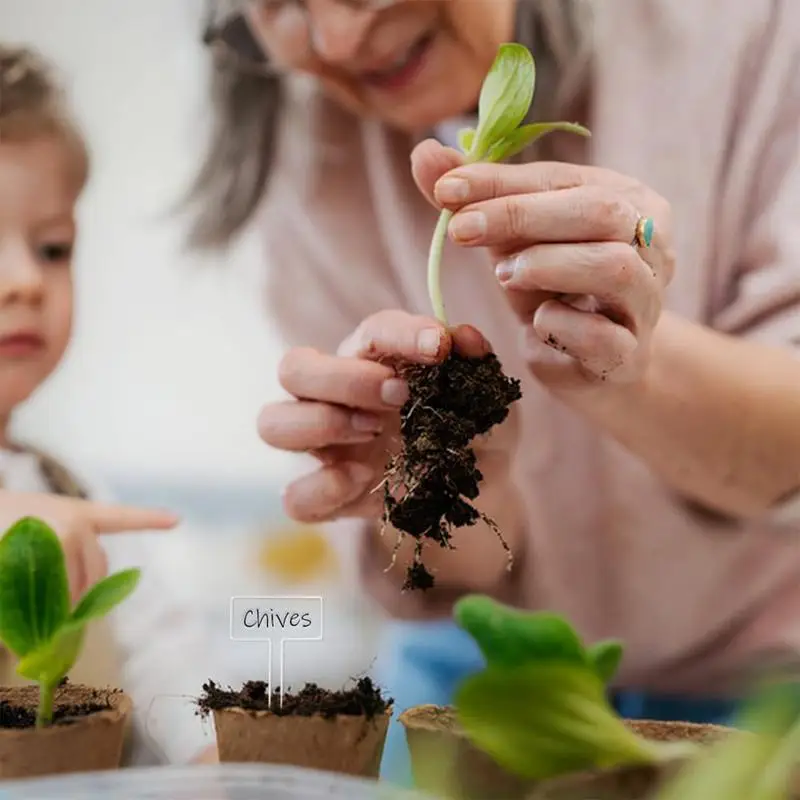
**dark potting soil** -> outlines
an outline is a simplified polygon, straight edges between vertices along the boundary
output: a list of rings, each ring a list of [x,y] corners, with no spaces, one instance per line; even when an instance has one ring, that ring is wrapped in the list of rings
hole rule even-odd
[[[384,698],[380,690],[369,677],[362,677],[351,689],[336,691],[327,690],[309,682],[298,693],[285,693],[281,704],[279,691],[273,692],[271,704],[268,684],[263,681],[248,681],[240,690],[224,689],[211,680],[203,685],[203,693],[197,702],[198,712],[203,717],[214,711],[236,708],[254,711],[270,711],[278,716],[306,716],[320,715],[326,718],[338,716],[363,716],[369,719],[384,713],[392,703],[391,699]]]
[[[404,590],[426,590],[434,587],[434,577],[422,563],[422,552],[426,542],[451,549],[452,530],[483,521],[492,528],[511,559],[511,553],[495,523],[476,509],[472,503],[479,495],[479,485],[483,479],[471,444],[476,437],[484,435],[507,418],[511,405],[522,397],[520,381],[506,376],[496,355],[490,354],[482,358],[468,358],[453,352],[441,365],[411,365],[399,371],[409,384],[410,398],[401,411],[401,451],[388,463],[384,488],[384,525],[390,524],[403,536],[412,536],[416,541],[414,561],[407,568]]]
[[[56,692],[53,719],[53,724],[69,724],[80,718],[112,708],[109,698],[116,690],[103,690],[80,687],[75,702],[60,704],[58,691]],[[17,729],[34,728],[36,719],[36,706],[15,704],[7,700],[0,700],[0,729]],[[70,688],[70,692],[75,696],[76,688],[73,684]],[[67,681],[63,680],[61,686],[66,686]]]

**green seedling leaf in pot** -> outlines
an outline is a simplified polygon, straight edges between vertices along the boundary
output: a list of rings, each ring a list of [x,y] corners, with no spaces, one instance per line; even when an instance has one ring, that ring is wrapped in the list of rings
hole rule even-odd
[[[582,642],[570,624],[561,616],[547,612],[526,612],[503,604],[489,597],[481,595],[469,595],[458,601],[454,608],[454,616],[457,624],[470,634],[481,650],[489,666],[512,667],[531,662],[554,660],[587,664],[588,660]]]
[[[0,640],[14,655],[21,658],[46,643],[68,619],[70,612],[70,594],[64,553],[58,536],[43,522],[34,518],[23,518],[13,525],[0,540]]]
[[[707,749],[704,753],[690,762],[668,783],[657,793],[653,800],[761,800],[790,800],[789,788],[800,757],[800,706],[798,702],[798,686],[772,686],[758,693],[745,709],[740,723],[745,730],[732,733]]]
[[[71,670],[80,654],[86,627],[91,621],[104,617],[131,594],[137,586],[140,578],[140,569],[127,569],[104,578],[88,590],[80,600],[68,619],[49,640],[23,657],[17,668],[17,673],[28,679],[43,683],[59,682]]]
[[[491,667],[464,680],[457,691],[455,702],[459,722],[469,740],[510,773],[527,780],[543,780],[583,769],[654,763],[662,759],[662,745],[644,740],[627,727],[607,701],[604,683],[592,668],[585,665],[548,662],[531,663],[516,667]]]
[[[68,576],[62,545],[54,531],[43,521],[33,518],[25,518],[16,523],[0,540],[0,640],[19,660],[17,671],[20,676],[37,682],[41,688],[36,723],[39,728],[52,722],[55,690],[77,661],[81,651],[86,627],[90,622],[106,615],[134,591],[140,579],[140,570],[130,568],[107,577],[90,588],[71,612]]]
[[[521,44],[507,43],[501,45],[482,86],[479,99],[479,117],[476,129],[466,129],[459,132],[459,145],[464,153],[466,163],[498,162],[520,153],[542,136],[554,131],[564,131],[590,137],[590,132],[582,126],[566,122],[542,123],[521,126],[528,114],[534,97],[536,74],[535,61],[530,51]],[[448,323],[441,290],[441,264],[444,245],[452,212],[443,208],[432,238],[428,260],[428,291],[435,316],[447,327]]]

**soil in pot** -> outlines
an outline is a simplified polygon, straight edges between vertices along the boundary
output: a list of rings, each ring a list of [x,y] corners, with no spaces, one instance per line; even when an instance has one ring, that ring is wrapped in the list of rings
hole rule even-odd
[[[511,554],[497,526],[474,506],[482,478],[471,443],[505,420],[513,403],[521,398],[520,381],[506,376],[494,353],[481,358],[469,358],[454,352],[440,365],[408,365],[398,371],[409,384],[410,398],[401,411],[401,450],[388,463],[384,483],[384,527],[391,525],[399,533],[398,546],[405,536],[411,536],[416,542],[414,561],[408,565],[404,590],[428,590],[434,586],[434,577],[423,564],[423,549],[427,545],[450,548],[453,529],[474,525],[480,519],[495,531],[502,546]]]
[[[285,693],[282,705],[278,691],[270,695],[268,685],[262,681],[247,682],[240,690],[224,689],[211,681],[205,684],[197,705],[200,716],[213,715],[220,761],[285,764],[365,777],[377,777],[390,718],[392,701],[383,697],[381,690],[367,677],[358,680],[352,688],[339,691],[326,690],[308,683],[298,693]]]
[[[0,779],[23,778],[56,774],[114,769],[120,766],[132,708],[131,699],[120,690],[101,690],[78,684],[65,683],[55,692],[53,724],[44,728],[34,727],[39,696],[38,687],[32,685],[0,688]]]
[[[405,712],[398,718],[405,728],[415,781],[418,788],[434,795],[446,796],[451,800],[645,800],[663,780],[672,775],[682,762],[678,760],[656,767],[641,767],[582,773],[539,783],[522,780],[508,773],[492,759],[471,744],[460,729],[453,709],[434,706],[418,706]],[[702,743],[712,743],[732,731],[718,726],[670,722],[633,721],[628,723],[637,733],[654,741],[688,741]]]

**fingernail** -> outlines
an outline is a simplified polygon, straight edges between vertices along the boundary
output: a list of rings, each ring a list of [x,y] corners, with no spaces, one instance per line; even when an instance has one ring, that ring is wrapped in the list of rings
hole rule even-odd
[[[342,465],[342,468],[353,483],[362,486],[366,485],[374,478],[375,474],[373,469],[363,464],[356,462],[349,462]]]
[[[454,239],[465,242],[477,239],[485,235],[487,223],[485,215],[481,212],[473,211],[457,214],[450,223],[450,232]]]
[[[351,421],[351,425],[354,430],[358,432],[376,434],[382,431],[382,422],[379,417],[369,414],[360,412],[352,414]]]
[[[465,179],[454,177],[446,177],[437,182],[435,186],[435,195],[438,200],[443,203],[452,202],[460,202],[466,200],[469,196],[469,184]]]
[[[514,258],[500,262],[495,269],[497,279],[501,282],[508,282],[514,275],[518,266],[518,259]]]
[[[384,381],[381,390],[381,398],[384,403],[390,406],[401,407],[407,402],[409,395],[409,391],[406,382],[401,379],[391,378]]]
[[[441,347],[442,335],[441,329],[437,328],[428,328],[419,333],[417,343],[419,354],[430,357],[434,357],[438,355]]]

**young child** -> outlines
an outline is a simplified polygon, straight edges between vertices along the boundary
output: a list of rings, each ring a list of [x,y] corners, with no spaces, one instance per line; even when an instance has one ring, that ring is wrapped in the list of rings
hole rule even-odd
[[[74,681],[99,686],[118,686],[131,693],[136,709],[133,762],[162,761],[183,762],[207,758],[208,734],[177,696],[197,693],[203,681],[213,674],[212,650],[201,620],[171,598],[169,588],[161,584],[145,538],[97,537],[101,534],[172,528],[178,520],[167,513],[93,503],[85,484],[52,457],[8,440],[8,424],[14,410],[44,382],[60,362],[70,340],[73,305],[71,262],[77,233],[75,209],[89,175],[89,161],[86,144],[68,112],[63,95],[48,66],[33,51],[0,46],[0,534],[21,517],[29,515],[45,518],[61,537],[67,559],[72,594],[76,598],[111,569],[142,565],[144,574],[136,593],[109,619],[95,624],[88,633],[82,657],[69,677]],[[13,657],[0,647],[0,685],[18,684]]]

